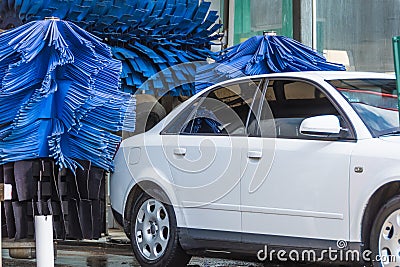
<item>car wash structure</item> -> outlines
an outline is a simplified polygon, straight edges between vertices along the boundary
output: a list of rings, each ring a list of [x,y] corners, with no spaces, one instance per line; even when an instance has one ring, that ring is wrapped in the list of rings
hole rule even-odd
[[[94,239],[99,238],[105,227],[103,222],[105,201],[104,186],[105,172],[113,170],[113,157],[121,138],[116,133],[122,130],[134,130],[134,97],[119,90],[119,78],[122,67],[120,62],[112,58],[111,49],[97,38],[72,23],[53,18],[46,20],[31,22],[17,28],[4,32],[0,36],[0,109],[2,113],[0,120],[0,181],[13,186],[12,200],[3,202],[6,222],[5,232],[9,238],[19,240],[34,237],[34,215],[53,215],[55,238]]]
[[[143,83],[155,74],[169,67],[182,63],[197,61],[205,61],[211,53],[209,48],[222,37],[218,32],[221,26],[217,12],[210,9],[211,3],[206,1],[190,0],[134,0],[130,1],[122,0],[67,0],[35,1],[31,0],[11,1],[0,0],[0,29],[8,29],[19,26],[28,22],[54,16],[66,21],[70,21],[95,35],[110,46],[114,57],[122,62],[121,89],[126,92],[137,94],[137,115],[138,125],[146,124],[147,118],[151,118],[147,123],[149,127],[161,119],[175,106],[181,102],[181,96],[191,96],[194,92],[194,86],[185,82],[194,76],[196,71],[194,66],[188,66],[167,74],[163,78],[146,83],[148,86],[141,87]],[[175,88],[172,84],[182,84]],[[170,92],[164,88],[174,88]]]

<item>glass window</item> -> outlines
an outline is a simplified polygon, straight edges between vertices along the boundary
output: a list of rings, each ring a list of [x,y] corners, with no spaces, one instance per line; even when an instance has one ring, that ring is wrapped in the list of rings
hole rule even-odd
[[[162,132],[164,134],[177,134],[181,131],[182,127],[182,126],[186,124],[187,120],[198,106],[199,102],[200,102],[201,98],[198,98],[177,115],[172,121]]]
[[[398,0],[387,0],[383,1],[371,0],[317,0],[317,48],[320,52],[324,52],[328,59],[335,62],[348,63],[351,70],[366,71],[391,72],[394,70],[392,42],[391,37],[400,35],[400,5]]]
[[[282,80],[270,80],[264,94],[265,98],[267,104],[263,106],[263,111],[258,122],[258,127],[256,127],[255,122],[249,126],[249,130],[258,130],[261,137],[293,138],[306,139],[314,139],[318,137],[302,134],[300,131],[300,126],[303,120],[310,117],[324,115],[334,115],[338,117],[343,128],[345,123],[334,106],[320,89],[316,87],[312,84],[300,81]],[[267,96],[275,95],[273,98]],[[331,138],[336,136],[328,136]],[[326,138],[326,136],[320,138]]]
[[[248,80],[235,84],[233,84],[218,88],[206,93],[200,97],[192,104],[179,114],[175,120],[167,127],[164,133],[171,134],[175,133],[197,135],[226,135],[241,136],[246,135],[246,127],[248,120],[253,120],[256,116],[254,112],[250,112],[256,92],[259,92],[260,81],[255,81]]]
[[[282,28],[282,0],[251,0],[250,3],[250,10],[252,15],[251,18],[251,27],[252,31],[262,31],[266,29],[278,29]],[[275,12],[274,16],[266,16],[266,12],[269,10]]]
[[[292,0],[235,0],[234,27],[234,44],[237,44],[246,40],[256,35],[262,35],[264,31],[275,31],[279,35],[284,35],[289,37],[293,36],[292,13]]]
[[[284,91],[285,99],[311,99],[320,98],[324,96],[319,94],[320,91],[316,89],[314,85],[308,83],[300,82],[292,82],[288,83],[284,83],[283,87]]]
[[[350,103],[374,136],[377,136],[392,133],[396,133],[400,130],[399,125],[398,99],[395,80],[387,79],[360,79],[356,80],[332,80],[328,82],[335,87]]]

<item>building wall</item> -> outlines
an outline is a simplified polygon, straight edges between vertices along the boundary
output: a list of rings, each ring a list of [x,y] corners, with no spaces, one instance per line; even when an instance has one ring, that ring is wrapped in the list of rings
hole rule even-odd
[[[347,51],[350,59],[350,64],[357,70],[389,72],[394,70],[392,47],[392,37],[400,34],[400,2],[397,0],[387,0],[383,1],[377,0],[317,0],[317,49],[342,50]]]
[[[392,37],[400,35],[400,1],[396,0],[273,0],[229,0],[230,9],[229,16],[229,46],[239,43],[254,35],[260,35],[264,31],[276,31],[278,35],[283,35],[297,39],[305,44],[325,53],[329,60],[347,64],[349,69],[363,71],[394,72],[392,45]]]

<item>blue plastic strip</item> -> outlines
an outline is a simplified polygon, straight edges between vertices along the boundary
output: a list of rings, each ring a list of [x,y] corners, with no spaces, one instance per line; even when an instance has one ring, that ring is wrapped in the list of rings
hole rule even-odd
[[[135,98],[119,90],[120,75],[122,68],[121,62],[112,58],[111,49],[96,37],[69,22],[52,20],[28,23],[0,35],[0,110],[4,111],[0,120],[0,164],[16,161],[45,157],[53,157],[60,168],[70,168],[73,172],[78,166],[74,159],[90,160],[93,165],[108,170],[113,170],[113,157],[120,139],[114,132],[125,130],[133,131],[135,124]]]
[[[0,21],[0,28],[7,25],[7,19],[12,17],[15,22],[23,23],[51,16],[70,21],[98,36],[103,40],[107,40],[111,46],[121,48],[116,58],[125,61],[122,81],[122,90],[133,93],[140,87],[142,83],[156,73],[176,64],[200,60],[204,61],[212,54],[209,49],[213,40],[217,40],[220,36],[217,32],[221,25],[217,24],[218,18],[216,11],[210,11],[210,2],[194,0],[135,0],[131,1],[119,0],[35,0],[14,1],[11,6],[4,4],[8,1],[0,1],[0,17],[5,18],[3,26]],[[177,87],[171,93],[175,95],[188,94],[188,88]],[[131,52],[135,52],[138,56],[131,56]],[[189,94],[194,94],[194,86]],[[191,73],[182,73],[187,76]],[[154,88],[155,92],[160,88]],[[154,90],[150,90],[146,93],[150,93]],[[112,49],[114,54],[116,49]]]
[[[217,63],[200,67],[196,75],[196,92],[201,91],[211,84],[207,81],[213,81],[214,84],[228,79],[249,75],[254,75],[285,72],[310,71],[344,71],[345,67],[340,64],[327,62],[325,58],[316,51],[292,39],[282,36],[255,36],[238,45],[229,48],[213,56]]]

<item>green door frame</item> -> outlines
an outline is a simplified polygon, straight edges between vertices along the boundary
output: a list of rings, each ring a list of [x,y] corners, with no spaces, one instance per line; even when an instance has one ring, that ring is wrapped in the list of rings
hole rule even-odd
[[[398,101],[399,117],[399,121],[400,119],[400,36],[394,36],[392,39],[393,47],[394,67],[395,67],[396,81],[398,97]]]

